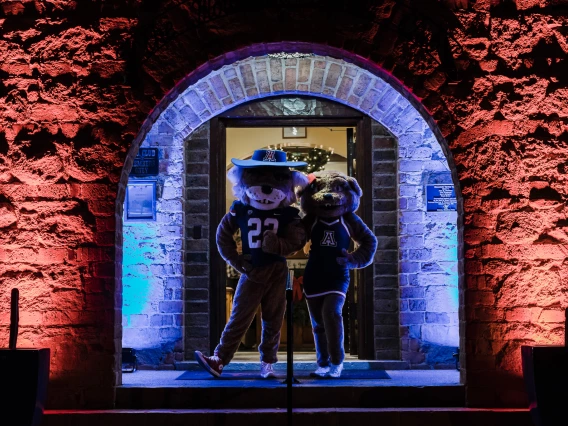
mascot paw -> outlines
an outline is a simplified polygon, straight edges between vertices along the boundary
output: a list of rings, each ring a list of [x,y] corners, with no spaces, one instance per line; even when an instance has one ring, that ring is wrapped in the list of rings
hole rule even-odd
[[[342,257],[337,257],[337,263],[341,265],[347,266],[347,268],[352,269],[353,269],[357,268],[357,264],[353,255],[349,253],[348,253],[346,249],[342,249]]]
[[[268,230],[263,233],[262,250],[267,253],[278,254],[279,250],[278,251],[279,245],[279,239],[276,233],[272,231]]]
[[[252,270],[252,264],[245,260],[243,256],[239,256],[235,263],[231,265],[235,269],[242,274],[246,274]]]

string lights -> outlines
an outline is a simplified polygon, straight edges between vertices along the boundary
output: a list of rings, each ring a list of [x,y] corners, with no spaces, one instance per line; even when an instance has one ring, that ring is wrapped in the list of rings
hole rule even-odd
[[[324,148],[323,145],[301,146],[285,144],[276,144],[273,149],[284,150],[291,161],[302,161],[308,164],[306,167],[297,168],[297,169],[307,173],[325,170],[325,165],[330,161],[331,156],[333,155],[334,149],[330,147],[329,149]],[[268,148],[271,149],[270,145]]]

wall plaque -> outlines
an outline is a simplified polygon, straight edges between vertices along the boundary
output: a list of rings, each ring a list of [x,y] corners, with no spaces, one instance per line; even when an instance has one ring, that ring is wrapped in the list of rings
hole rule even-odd
[[[146,180],[129,182],[126,189],[125,206],[125,218],[127,221],[140,220],[152,221],[156,219],[156,181]]]
[[[131,176],[151,176],[159,174],[158,148],[140,148],[138,153],[134,160],[131,172],[130,173]]]
[[[427,211],[430,212],[457,211],[457,201],[453,184],[428,184],[426,187],[426,197]]]

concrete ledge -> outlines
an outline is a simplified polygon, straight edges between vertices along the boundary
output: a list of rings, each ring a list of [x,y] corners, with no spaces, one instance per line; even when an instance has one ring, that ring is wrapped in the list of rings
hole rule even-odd
[[[316,425],[339,426],[357,423],[364,424],[377,424],[397,426],[478,426],[534,426],[528,409],[486,409],[464,408],[405,408],[401,409],[389,408],[370,409],[348,408],[321,408],[319,409],[295,409],[292,414],[294,426],[312,426]],[[145,426],[165,424],[169,426],[183,425],[202,426],[253,426],[257,425],[284,426],[288,424],[288,416],[286,408],[275,409],[168,410],[46,410],[41,426],[100,426]]]

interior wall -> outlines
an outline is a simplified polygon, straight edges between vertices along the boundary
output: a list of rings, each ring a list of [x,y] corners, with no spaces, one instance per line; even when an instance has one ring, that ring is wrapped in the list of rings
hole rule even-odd
[[[326,127],[311,127],[307,128],[306,138],[297,138],[291,139],[282,137],[282,128],[242,128],[230,127],[226,129],[227,135],[227,145],[226,149],[227,167],[227,171],[232,165],[231,158],[235,158],[242,159],[250,157],[255,149],[259,149],[280,144],[309,146],[313,145],[322,146],[327,149],[333,148],[334,153],[347,158],[346,137],[345,128],[337,127],[328,128]],[[234,198],[229,184],[226,189],[226,204],[228,210]]]

